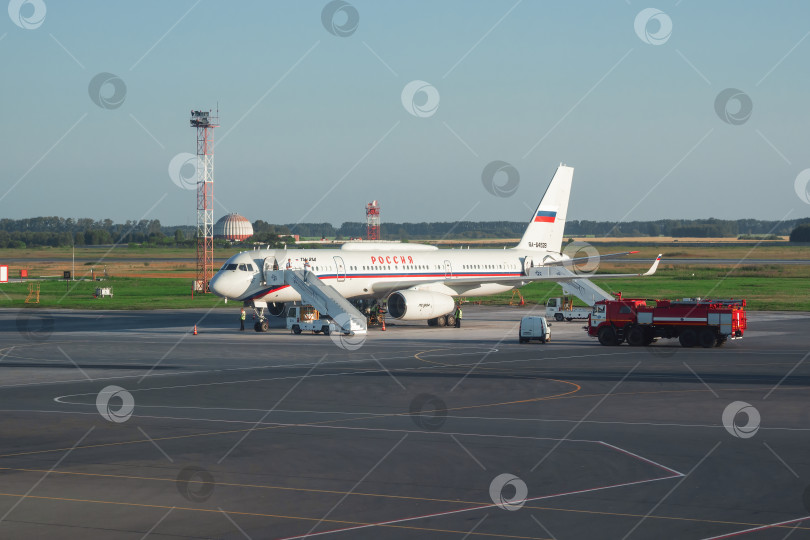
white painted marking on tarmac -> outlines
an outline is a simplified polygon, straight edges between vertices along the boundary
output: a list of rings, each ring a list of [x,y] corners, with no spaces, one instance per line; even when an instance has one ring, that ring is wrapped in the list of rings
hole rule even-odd
[[[170,365],[179,371],[156,373],[151,377],[161,377],[241,371],[295,367],[309,367],[310,363],[246,366],[233,368],[200,370],[182,370],[189,365]],[[602,353],[554,357],[519,359],[512,359],[486,363],[485,365],[496,365],[513,363],[544,362],[580,358],[592,358],[608,356],[624,356],[641,354],[645,351],[626,351],[628,352]],[[85,382],[81,379],[65,379],[61,380],[42,381],[27,383],[0,385],[0,389],[52,385]],[[709,354],[713,357],[718,357],[730,355],[738,356],[747,354],[754,355],[761,355],[763,351],[738,351],[726,350],[724,351],[694,351],[689,354]],[[96,377],[95,381],[105,381],[122,380],[141,377],[138,375],[119,375],[107,377]],[[788,356],[798,354],[804,354],[806,350],[797,350],[793,351],[768,351],[769,356],[781,355]],[[368,362],[367,358],[361,359],[342,359],[327,363],[331,365]],[[490,349],[477,348],[467,352],[445,354],[449,356],[461,356]],[[383,360],[408,360],[413,358],[413,353],[408,355],[383,358]],[[456,367],[466,367],[471,364],[457,364]],[[510,352],[520,347],[506,348]],[[417,369],[435,369],[435,367],[419,368]]]
[[[419,430],[332,425],[300,423],[262,422],[258,425],[270,427],[291,427],[372,432],[428,435],[441,437],[448,435],[454,438],[460,436],[500,439],[509,439],[539,441],[559,441],[577,443],[596,444],[607,447],[677,475],[682,475],[682,473],[619,447],[600,440],[582,439],[565,439],[550,437],[479,433],[458,431],[454,432],[444,431],[440,432]],[[258,424],[254,421],[160,416],[139,414],[134,416],[138,418],[167,420],[208,422],[238,424]],[[28,412],[48,414],[64,414],[95,415],[95,413],[72,411],[22,410],[12,410],[6,412]]]
[[[684,474],[678,471],[663,465],[647,458],[645,458],[620,447],[607,443],[603,441],[599,441],[600,444],[610,447],[622,453],[627,454],[641,460],[656,466],[662,469],[672,473],[679,476],[684,476]]]
[[[170,364],[163,367],[175,367],[178,371],[154,374],[150,377],[161,377],[202,374],[209,374],[233,371],[244,371],[287,368],[307,368],[315,363],[300,363],[253,366],[200,370],[182,370],[187,365],[178,365]],[[33,383],[27,383],[0,385],[0,389],[73,383],[80,382],[86,382],[81,379],[67,379],[63,380],[41,381]],[[371,358],[363,358],[341,359],[325,362],[324,366],[331,366],[343,364],[353,364],[372,363]],[[142,377],[140,375],[121,375],[123,376],[98,377],[93,380],[97,381],[120,380]],[[422,352],[415,347],[415,352],[401,356],[381,358],[381,360],[413,360],[413,355]],[[447,356],[462,356],[488,350],[490,349],[474,348],[468,352],[448,353]],[[428,369],[435,369],[437,366],[427,366]],[[424,366],[416,369],[425,369]],[[465,363],[458,366],[464,367]]]
[[[790,332],[782,331],[770,331],[746,330],[745,335],[746,338],[758,338],[774,336],[787,335],[791,334]]]
[[[723,539],[763,530],[804,521],[810,519],[810,516],[804,516],[804,517],[796,519],[774,523],[735,532],[722,535],[704,538],[704,540],[716,540]]]
[[[235,381],[221,381],[136,389],[131,390],[131,392],[143,392],[147,391],[221,385],[232,384],[277,381],[299,378],[292,374],[291,376],[253,379],[243,379]],[[432,370],[450,367],[468,367],[474,363],[461,363],[450,366],[440,365],[421,365],[416,367],[396,369],[398,371],[409,371]],[[384,370],[363,370],[359,371],[349,371],[313,375],[310,377],[329,377],[360,374],[384,373]],[[558,359],[587,358],[597,356],[613,356],[622,353],[605,353],[592,355],[574,355],[563,357],[544,359],[547,360]],[[53,400],[59,403],[65,403],[64,398],[96,395],[92,392],[58,396]],[[362,363],[371,363],[370,359],[363,359],[338,361],[327,365],[345,363],[355,364]],[[525,360],[507,360],[495,362],[488,362],[483,365],[496,365],[505,363],[528,362],[536,359],[527,359]],[[161,375],[200,374],[214,373],[227,370],[212,370],[197,372],[186,372],[171,374],[159,374]],[[313,364],[295,364],[283,366],[263,366],[262,369],[276,369],[282,367],[298,367],[309,366]],[[134,376],[99,378],[94,380],[101,380],[130,378]],[[457,353],[461,356],[474,353]],[[404,359],[409,359],[413,358],[412,354]],[[247,370],[260,368],[239,368]],[[75,381],[56,381],[60,382],[77,382]]]
[[[725,430],[724,426],[716,425],[660,423],[638,422],[604,421],[586,421],[582,424],[642,426],[662,427],[703,428]],[[241,420],[215,419],[195,417],[180,417],[149,415],[139,415],[134,416],[145,418],[192,421],[253,424],[254,420]],[[509,418],[462,416],[446,416],[449,418],[463,420],[490,420],[501,421],[558,422],[577,423],[578,420]],[[278,410],[278,412],[293,413],[357,415],[370,420],[392,416],[392,414],[380,413],[329,411],[310,411]],[[27,409],[0,409],[0,411],[9,413],[20,412],[51,414],[97,414],[78,411]],[[182,406],[143,405],[138,404],[139,409],[149,408],[221,410],[230,411],[258,411],[253,409],[210,408]],[[375,432],[376,428],[361,428],[345,426],[317,426],[306,423],[289,423],[267,422],[266,425],[276,425],[337,428],[344,429],[359,429]],[[810,428],[770,427],[761,426],[760,431],[810,432]],[[91,403],[75,403],[69,402],[65,404],[93,407]],[[417,433],[433,433],[431,432],[413,431]],[[577,439],[569,439],[573,441],[586,441]],[[458,433],[465,436],[470,433]],[[405,412],[400,416],[408,416]],[[480,436],[489,436],[484,433]],[[379,431],[387,431],[380,428]]]
[[[376,527],[396,524],[418,520],[445,516],[463,513],[472,511],[496,508],[497,504],[490,504],[437,513],[416,516],[382,522],[375,523],[320,532],[282,538],[282,540],[292,540],[317,536],[321,536]],[[636,485],[675,478],[679,476],[668,476],[664,477],[644,480],[580,490],[556,494],[527,498],[524,502],[530,502],[560,497],[564,496],[581,494],[628,486]]]

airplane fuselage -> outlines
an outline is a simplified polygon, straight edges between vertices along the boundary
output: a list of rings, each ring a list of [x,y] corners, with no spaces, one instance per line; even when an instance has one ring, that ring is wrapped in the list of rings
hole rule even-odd
[[[256,250],[239,253],[227,261],[215,279],[226,278],[230,289],[223,295],[239,301],[295,302],[300,300],[300,295],[290,286],[264,283],[264,271],[284,268],[305,269],[333,287],[346,298],[384,298],[394,291],[413,287],[450,296],[486,296],[510,290],[514,285],[496,283],[497,278],[525,276],[525,267],[542,265],[544,261],[564,259],[559,253],[510,249],[453,249],[433,250],[409,249],[408,243],[400,246],[387,246],[385,250],[367,250],[362,246],[358,250],[330,249]],[[453,284],[453,279],[474,278],[480,282]]]

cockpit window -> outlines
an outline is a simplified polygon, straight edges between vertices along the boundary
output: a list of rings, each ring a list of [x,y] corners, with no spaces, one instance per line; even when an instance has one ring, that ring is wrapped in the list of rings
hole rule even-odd
[[[239,264],[238,267],[239,270],[242,271],[246,271],[247,269],[245,264]]]
[[[247,267],[249,271],[254,272],[255,270],[253,264],[247,264]]]
[[[236,270],[237,268],[237,264],[236,264],[230,263],[232,264],[227,264],[225,268],[227,270]]]

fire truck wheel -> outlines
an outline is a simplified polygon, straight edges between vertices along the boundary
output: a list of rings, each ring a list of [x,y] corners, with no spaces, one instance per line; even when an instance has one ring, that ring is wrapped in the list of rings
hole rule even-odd
[[[564,318],[563,314],[559,313],[555,313],[554,317],[556,321],[561,322],[565,319]]]
[[[697,344],[697,333],[693,329],[689,328],[682,332],[679,337],[679,341],[682,347],[688,348],[693,347]]]
[[[714,347],[716,341],[716,337],[714,332],[708,328],[704,328],[700,333],[698,337],[699,343],[701,347],[705,348],[709,348]]]
[[[610,346],[617,345],[616,333],[612,326],[604,326],[599,330],[598,335],[598,339],[601,344],[606,346]]]
[[[634,326],[626,333],[627,339],[627,343],[631,346],[640,346],[644,345],[645,341],[645,333],[644,328],[638,326]]]

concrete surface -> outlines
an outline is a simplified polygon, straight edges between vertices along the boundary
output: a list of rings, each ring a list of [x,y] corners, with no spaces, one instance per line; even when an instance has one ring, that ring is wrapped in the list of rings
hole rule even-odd
[[[751,313],[747,337],[718,349],[684,349],[663,341],[647,348],[603,347],[583,333],[582,322],[552,323],[552,343],[519,345],[516,324],[529,309],[467,306],[462,328],[431,328],[421,324],[389,324],[386,333],[373,328],[364,342],[314,335],[295,336],[277,328],[268,333],[238,332],[238,310],[129,312],[0,310],[0,538],[114,538],[398,538],[707,538],[765,527],[742,535],[746,538],[810,538],[810,479],[809,315],[801,313]]]

